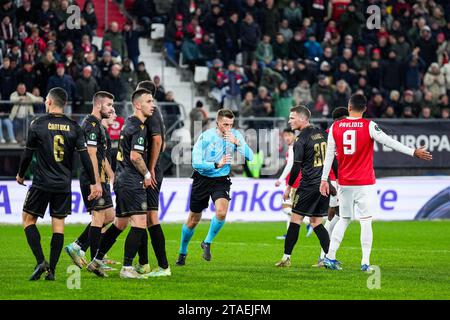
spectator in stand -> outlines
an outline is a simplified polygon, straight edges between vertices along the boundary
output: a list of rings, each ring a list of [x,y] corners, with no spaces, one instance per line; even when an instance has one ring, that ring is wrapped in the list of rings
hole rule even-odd
[[[29,0],[23,0],[22,2],[22,6],[19,7],[16,12],[17,23],[19,24],[23,24],[28,28],[35,28],[38,26],[39,20],[39,14],[37,10],[31,6],[31,1]]]
[[[138,0],[134,1],[133,6],[131,10],[132,14],[136,17],[138,22],[143,28],[143,30],[150,34],[150,26],[152,22],[152,17],[154,16],[155,12],[154,1],[150,0]],[[169,2],[171,1],[166,1]]]
[[[375,91],[373,96],[371,100],[368,102],[367,107],[366,115],[370,118],[380,118],[385,112],[387,108],[387,103],[384,99],[380,91],[374,89]]]
[[[123,37],[127,49],[128,57],[133,63],[134,70],[136,70],[139,62],[140,51],[139,48],[139,38],[145,36],[145,31],[139,31],[133,28],[133,22],[128,21],[124,24]]]
[[[7,47],[12,45],[17,42],[18,36],[17,30],[13,23],[11,22],[11,18],[8,16],[4,16],[2,19],[0,26],[0,48],[4,51],[6,52]]]
[[[302,7],[298,5],[297,1],[290,1],[288,6],[284,7],[283,12],[283,18],[287,20],[288,22],[289,27],[294,30],[300,27],[300,23],[302,20]]]
[[[310,85],[309,85],[308,81],[304,80],[301,80],[295,88],[293,93],[294,99],[295,104],[297,105],[301,104],[309,107],[313,101],[312,98]]]
[[[136,72],[132,70],[131,65],[131,61],[127,58],[125,58],[122,62],[122,66],[121,75],[122,79],[126,84],[127,92],[127,96],[131,97],[137,85],[137,76]]]
[[[253,59],[255,51],[256,51],[257,45],[261,36],[260,26],[254,22],[254,17],[251,13],[247,12],[243,21],[241,25],[241,48],[243,56],[243,65],[249,65]]]
[[[165,47],[167,51],[168,56],[175,61],[179,61],[179,54],[181,51],[181,47],[185,33],[183,25],[183,15],[179,14],[176,14],[174,19],[171,20],[166,27],[165,34]]]
[[[279,30],[279,34],[283,35],[284,39],[285,40],[288,45],[289,43],[293,37],[293,32],[291,28],[289,27],[289,23],[287,19],[283,19],[281,22]]]
[[[42,54],[45,52],[46,48],[46,44],[44,40],[39,35],[39,30],[37,27],[33,27],[32,29],[31,27],[31,33],[30,37],[29,37],[24,40],[24,44],[25,46],[32,45]]]
[[[287,63],[283,66],[281,67],[283,68],[282,75],[283,77],[287,82],[290,90],[294,89],[297,84],[298,84],[297,79],[296,70],[294,61],[290,59],[291,60],[287,60]]]
[[[256,60],[253,60],[250,66],[245,67],[244,69],[244,73],[247,80],[247,81],[244,85],[244,97],[246,92],[251,91],[253,94],[253,96],[257,95],[257,88],[259,87],[261,80],[262,75],[262,71],[259,66]]]
[[[432,111],[430,107],[428,106],[424,106],[423,108],[422,106],[421,112],[419,116],[419,118],[424,119],[430,119],[434,118],[432,114]]]
[[[29,62],[25,62],[25,63],[22,69],[18,72],[17,77],[17,81],[23,83],[24,83],[27,88],[34,88],[37,84],[37,76],[33,69],[33,65]]]
[[[137,70],[135,71],[137,78],[137,83],[148,80],[151,80],[151,78],[149,74],[146,69],[145,63],[142,61],[138,63]]]
[[[321,95],[329,107],[332,104],[333,100],[333,90],[329,83],[329,82],[326,76],[322,74],[321,73],[318,77],[318,82],[313,84],[311,88],[311,94],[314,102],[315,101],[317,100],[319,95]]]
[[[381,118],[396,118],[396,115],[394,107],[390,105],[388,105],[385,112],[381,115]]]
[[[430,26],[424,26],[420,31],[420,37],[417,43],[417,47],[420,49],[419,54],[424,61],[427,68],[429,67],[432,62],[437,62],[437,53],[436,55],[437,48],[437,44],[435,40],[432,36]]]
[[[329,110],[330,108],[328,104],[324,98],[321,94],[319,94],[316,101],[315,102],[311,111],[313,117],[327,117],[329,114]]]
[[[213,61],[213,65],[210,69],[208,75],[208,82],[210,90],[209,97],[215,99],[216,101],[215,105],[218,105],[222,103],[222,94],[223,82],[225,77],[225,73],[222,68],[223,64],[220,59],[216,59]]]
[[[446,107],[448,108],[443,108],[441,111],[440,118],[445,119],[450,119],[450,108]]]
[[[278,33],[276,36],[274,44],[272,46],[274,59],[280,59],[285,60],[288,58],[289,54],[289,48],[288,43],[283,35],[284,34]]]
[[[402,108],[403,108],[400,102],[400,92],[395,90],[394,90],[390,92],[390,94],[388,104],[389,106],[393,108],[395,117],[399,117],[400,116],[402,112]]]
[[[264,68],[263,71],[261,81],[261,86],[265,87],[266,88],[271,92],[273,92],[284,80],[282,76],[282,75],[275,71],[270,68]]]
[[[44,99],[42,96],[38,87],[34,87],[31,93],[36,97],[40,97],[42,98],[42,102],[37,102],[33,104],[33,109],[35,114],[42,114],[46,113],[46,108],[45,104]]]
[[[229,51],[229,57],[231,61],[236,61],[237,54],[240,52],[240,46],[239,44],[241,35],[240,32],[241,25],[239,20],[239,16],[238,12],[232,12],[226,24],[227,33],[229,37],[228,47]]]
[[[13,124],[9,116],[11,112],[12,105],[8,103],[6,104],[0,104],[0,144],[5,144],[6,140],[3,133],[3,127],[7,128],[6,129],[7,134],[7,138],[11,144],[17,144],[17,141],[15,137],[14,131]]]
[[[65,65],[62,63],[58,63],[56,67],[56,75],[51,76],[49,79],[46,92],[48,92],[52,89],[56,87],[60,87],[64,89],[67,93],[69,101],[73,103],[77,101],[77,96],[76,87],[72,77],[69,75],[65,74]],[[67,110],[65,110],[65,114],[72,114],[72,106],[67,103]]]
[[[41,25],[46,22],[49,22],[52,29],[53,29],[57,26],[55,14],[53,10],[51,9],[50,0],[43,0],[41,6],[41,7],[38,13],[38,24]]]
[[[175,100],[174,95],[172,91],[167,91],[166,94],[165,101],[164,99],[165,104],[163,105],[161,109],[166,126],[168,128],[174,127],[175,128],[180,128],[182,124],[178,121],[182,120],[181,117],[181,113],[179,105]]]
[[[110,27],[105,33],[103,37],[103,49],[105,46],[106,41],[110,41],[112,49],[115,51],[117,51],[121,58],[128,57],[127,47],[122,34],[119,29],[119,26],[117,22],[113,21],[112,23],[111,21]]]
[[[422,108],[426,106],[430,108],[433,115],[438,114],[439,114],[438,103],[438,101],[434,99],[433,100],[433,95],[431,91],[429,91],[425,90],[422,98],[420,103],[420,107]]]
[[[415,99],[413,91],[409,90],[404,91],[403,100],[401,103],[404,110],[406,107],[410,108],[411,112],[413,113],[414,117],[418,115],[420,110],[419,104],[415,102]]]
[[[116,102],[122,102],[128,99],[127,94],[126,84],[121,77],[121,66],[118,64],[114,64],[111,68],[110,74],[104,79],[100,85],[101,90],[107,91],[114,95]]]
[[[448,55],[450,52],[450,40],[446,40],[445,35],[442,31],[436,36],[436,40],[438,45],[437,54],[438,63],[441,67],[443,64],[444,60],[448,59]]]
[[[351,72],[346,62],[340,62],[338,68],[333,77],[334,81],[345,80],[349,86],[353,86],[356,83],[355,74]]]
[[[363,76],[359,76],[361,77],[358,77],[357,84],[353,86],[353,92],[360,90],[362,93],[366,98],[366,99],[370,100],[372,96],[372,89],[368,83],[367,78]]]
[[[165,89],[161,83],[161,80],[159,76],[155,75],[153,78],[153,83],[154,83],[156,88],[155,91],[155,99],[160,102],[162,102],[165,100],[166,94]]]
[[[90,66],[92,70],[92,76],[98,81],[100,78],[101,73],[98,64],[97,66],[97,62],[96,53],[92,51],[85,54],[84,62],[80,67],[80,69],[84,68],[86,66]]]
[[[422,75],[424,71],[425,67],[425,63],[419,55],[419,48],[415,48],[412,53],[408,57],[405,64],[405,79],[404,77],[405,85],[405,89],[416,91],[420,90],[421,84]]]
[[[355,4],[351,3],[347,6],[347,10],[340,16],[339,23],[342,30],[345,30],[345,33],[352,36],[357,43],[361,37],[362,26],[367,22],[361,10],[357,10]]]
[[[289,58],[296,60],[300,58],[304,58],[305,54],[304,53],[304,42],[302,39],[301,33],[299,31],[295,31],[293,38],[289,43]]]
[[[254,113],[255,117],[267,117],[272,116],[274,111],[272,105],[272,100],[266,87],[262,86],[258,88],[258,95],[255,102],[256,106],[254,110]],[[264,128],[263,124],[260,128]],[[261,121],[257,123],[261,124]]]
[[[245,117],[250,117],[255,116],[255,110],[254,110],[256,106],[253,91],[249,91],[244,95],[244,99],[241,104],[240,108],[241,112],[240,111],[240,116]]]
[[[333,94],[333,101],[331,107],[330,114],[332,114],[333,110],[338,107],[347,105],[351,94],[351,90],[345,80],[339,80],[336,84],[336,89],[337,89]]]
[[[230,62],[227,72],[225,73],[224,82],[225,88],[224,107],[232,110],[235,114],[239,114],[240,111],[239,108],[241,104],[241,91],[240,86],[245,83],[245,79],[237,67],[234,62]]]
[[[316,41],[316,38],[314,34],[310,34],[307,41],[306,41],[304,45],[305,53],[305,58],[309,60],[318,62],[321,58],[323,54],[323,50],[319,42]]]
[[[85,20],[87,24],[91,27],[93,35],[96,35],[96,31],[98,24],[97,18],[93,1],[89,1],[91,0],[85,2],[82,13],[82,16]]]
[[[17,84],[17,71],[12,68],[10,59],[8,57],[4,57],[2,62],[2,66],[0,69],[0,94],[2,100],[8,100],[11,94],[16,90]]]
[[[205,33],[202,38],[202,41],[198,46],[201,54],[204,58],[208,67],[212,67],[212,61],[216,58],[217,54],[217,47],[214,42],[210,39],[210,35],[207,33]]]
[[[261,66],[271,66],[273,59],[274,59],[273,48],[271,44],[271,39],[269,35],[264,35],[262,40],[258,45],[255,54],[256,59],[257,59]]]
[[[86,102],[91,102],[93,97],[96,92],[100,90],[99,86],[96,79],[92,75],[92,66],[85,66],[82,72],[82,76],[76,80],[76,90],[78,97],[77,99],[79,103],[74,110],[74,113],[79,114],[87,114],[91,112],[92,106]]]
[[[441,73],[438,63],[434,61],[429,67],[427,72],[424,77],[423,82],[426,90],[432,93],[432,99],[435,103],[438,100],[440,95],[445,94],[446,90],[446,86],[444,74]]]
[[[273,98],[274,116],[277,117],[289,118],[290,110],[292,108],[294,100],[292,95],[289,91],[288,86],[286,81],[283,81],[275,90],[275,92],[272,97]]]
[[[113,65],[112,57],[110,52],[108,51],[104,51],[101,59],[98,64],[99,73],[99,77],[97,80],[101,81],[101,80],[106,78],[110,73],[111,69]]]
[[[28,120],[29,121],[32,116],[34,116],[33,103],[43,103],[44,101],[42,97],[37,97],[27,91],[27,89],[23,83],[18,83],[16,91],[12,93],[9,100],[14,104],[9,117],[12,122],[14,127],[16,130],[16,136],[20,142],[24,142],[26,138],[26,128],[29,124]]]
[[[192,109],[189,114],[191,129],[191,141],[194,143],[202,132],[208,128],[209,121],[207,112],[205,109],[202,101],[198,100],[196,103],[195,108]]]
[[[397,60],[396,53],[394,50],[390,50],[388,54],[388,59],[382,62],[381,69],[381,77],[382,89],[384,92],[388,92],[392,90],[400,90],[402,86],[403,80],[403,69],[401,65]]]
[[[261,11],[262,23],[262,33],[267,34],[273,38],[277,32],[279,23],[280,21],[280,17],[278,9],[275,7],[274,0],[265,0],[265,5]]]
[[[202,41],[203,36],[205,33],[203,29],[199,24],[199,21],[197,17],[193,17],[191,21],[186,27],[186,32],[189,33],[193,33],[195,34],[194,41],[199,46]]]
[[[442,110],[450,107],[449,100],[449,96],[445,94],[444,94],[439,97],[439,101],[437,105],[438,112],[439,113],[435,115],[438,116],[438,114],[442,114]]]
[[[204,65],[204,59],[197,45],[194,41],[195,34],[191,33],[184,37],[183,43],[181,49],[183,57],[183,63],[188,65],[192,73],[196,72],[195,71],[195,66],[198,65]]]

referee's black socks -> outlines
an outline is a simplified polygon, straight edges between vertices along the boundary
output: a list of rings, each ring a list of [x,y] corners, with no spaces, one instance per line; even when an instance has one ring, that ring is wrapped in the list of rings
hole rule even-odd
[[[313,229],[317,236],[320,242],[320,244],[322,248],[326,255],[328,253],[330,242],[330,238],[328,232],[323,225],[324,224],[320,224]]]
[[[33,225],[30,225],[24,229],[26,235],[27,241],[36,259],[37,263],[38,264],[42,263],[45,260],[41,245],[41,239],[40,234],[35,224],[31,224]]]
[[[157,224],[152,226],[148,228],[153,248],[158,262],[158,266],[164,269],[168,269],[168,263],[166,255],[165,244],[165,237],[162,229],[160,224]]]
[[[124,261],[123,265],[124,267],[131,266],[134,258],[136,255],[141,244],[141,242],[142,238],[147,231],[143,228],[133,227],[132,226],[126,238],[125,245]]]
[[[63,247],[64,241],[64,234],[60,233],[53,233],[52,239],[51,240],[50,261],[50,270],[54,275],[56,267]]]
[[[296,243],[298,239],[300,227],[300,225],[296,223],[291,222],[289,226],[285,240],[284,253],[285,254],[290,256]]]

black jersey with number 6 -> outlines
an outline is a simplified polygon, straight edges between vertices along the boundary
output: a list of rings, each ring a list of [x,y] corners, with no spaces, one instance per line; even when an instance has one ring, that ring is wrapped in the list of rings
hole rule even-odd
[[[102,183],[107,183],[106,166],[105,161],[107,158],[107,139],[104,126],[101,124],[100,120],[91,114],[83,120],[83,122],[81,126],[84,132],[86,142],[88,147],[93,147],[97,149],[96,155],[98,164],[98,172]],[[90,185],[89,177],[84,168],[82,166],[80,177],[80,183],[83,185]]]
[[[114,185],[114,188],[119,188],[136,189],[143,188],[143,183],[144,177],[135,167],[130,158],[131,151],[137,152],[143,155],[144,163],[148,164],[147,158],[145,153],[147,150],[147,129],[143,122],[141,122],[136,116],[130,116],[125,122],[120,135],[117,157],[116,177]]]
[[[299,188],[302,188],[310,186],[316,186],[320,185],[327,144],[327,135],[325,131],[315,126],[310,126],[301,131],[301,132],[297,137],[293,147],[294,155],[294,162],[301,163],[302,176]]]
[[[47,114],[36,119],[31,123],[27,140],[26,148],[34,150],[37,160],[37,164],[34,171],[33,186],[44,191],[62,193],[71,191],[71,181],[74,151],[79,151],[86,150],[86,144],[82,128],[74,121],[62,114]]]

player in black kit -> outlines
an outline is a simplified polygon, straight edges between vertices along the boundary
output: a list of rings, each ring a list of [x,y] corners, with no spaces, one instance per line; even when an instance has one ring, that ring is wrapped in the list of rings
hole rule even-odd
[[[142,274],[147,274],[151,277],[170,276],[171,272],[167,259],[165,247],[165,237],[161,227],[158,214],[159,206],[159,196],[163,179],[163,173],[160,164],[160,155],[163,151],[165,146],[165,127],[162,115],[157,105],[155,105],[154,113],[146,120],[145,124],[147,128],[148,145],[148,167],[151,174],[151,178],[152,182],[150,188],[146,188],[147,194],[147,203],[148,207],[147,218],[148,229],[150,236],[153,249],[158,262],[158,267],[150,272],[150,267],[148,263],[148,239],[146,234],[139,249],[139,263],[135,266],[136,271]],[[156,87],[152,81],[143,81],[138,84],[137,89],[144,89],[149,91],[155,97]]]
[[[322,224],[322,217],[327,215],[329,203],[329,199],[321,195],[319,191],[327,144],[327,133],[321,129],[310,124],[309,120],[311,116],[309,109],[303,106],[297,106],[290,109],[289,124],[293,130],[301,130],[294,144],[294,163],[291,170],[289,183],[283,196],[286,201],[291,193],[291,187],[295,182],[295,180],[301,169],[302,178],[293,200],[292,214],[291,220],[285,240],[284,253],[283,258],[275,265],[278,267],[287,267],[291,265],[290,257],[293,249],[298,239],[299,232],[304,216],[309,216],[311,225],[319,240],[324,252],[328,252],[330,239],[327,231]]]
[[[151,177],[148,167],[146,152],[147,152],[147,131],[144,121],[152,115],[154,107],[152,95],[146,90],[141,89],[135,91],[132,96],[132,102],[135,113],[127,119],[122,129],[117,156],[117,166],[115,175],[114,188],[116,195],[116,218],[114,222],[104,235],[95,259],[87,266],[87,270],[93,272],[100,277],[106,277],[101,261],[112,246],[120,234],[127,226],[131,220],[131,228],[125,243],[124,263],[120,274],[121,278],[146,278],[135,271],[132,265],[133,260],[137,252],[143,238],[146,233],[147,221],[147,197],[146,188],[150,187]]]
[[[23,209],[23,224],[28,243],[37,261],[37,265],[29,280],[39,280],[43,272],[47,271],[46,280],[54,280],[56,267],[64,242],[64,220],[71,212],[71,180],[74,150],[78,151],[90,185],[89,200],[100,199],[101,191],[97,190],[94,172],[87,150],[83,131],[77,123],[64,115],[63,111],[67,101],[67,92],[63,89],[58,87],[50,90],[45,101],[47,114],[36,119],[31,123],[25,149],[21,159],[19,170],[16,179],[19,184],[24,185],[24,175],[35,153],[37,160],[32,185],[26,196]],[[51,241],[50,264],[45,260],[40,241],[40,234],[36,226],[38,217],[43,218],[49,203],[52,220],[53,234]]]

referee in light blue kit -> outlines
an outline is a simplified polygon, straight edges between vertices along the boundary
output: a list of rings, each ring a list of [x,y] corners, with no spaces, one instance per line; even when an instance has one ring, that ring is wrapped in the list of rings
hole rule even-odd
[[[231,183],[229,175],[231,166],[231,160],[235,151],[239,152],[250,162],[253,158],[253,152],[246,143],[241,133],[233,128],[234,119],[234,115],[232,111],[228,109],[220,109],[217,114],[216,122],[217,126],[202,133],[195,144],[192,152],[193,180],[190,202],[190,213],[187,222],[182,226],[181,242],[179,254],[176,265],[181,266],[185,265],[188,244],[194,234],[194,230],[200,220],[202,215],[202,211],[208,207],[210,197],[214,202],[216,210],[216,214],[211,221],[209,231],[205,239],[201,244],[203,251],[203,258],[207,261],[211,261],[211,243],[224,224],[230,199],[229,195]]]

